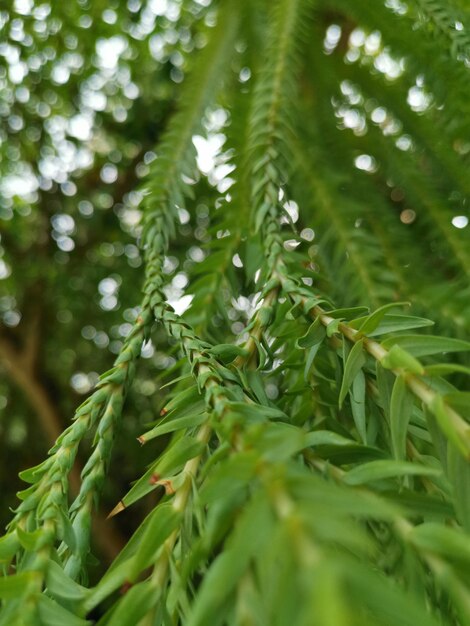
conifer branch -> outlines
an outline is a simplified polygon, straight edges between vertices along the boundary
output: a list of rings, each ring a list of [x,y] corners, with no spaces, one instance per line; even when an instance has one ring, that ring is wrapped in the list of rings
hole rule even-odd
[[[317,317],[325,328],[335,323],[335,328],[350,341],[354,343],[361,341],[364,349],[383,367],[390,370],[397,376],[402,376],[407,386],[423,403],[435,417],[442,431],[449,440],[469,462],[470,460],[470,424],[445,402],[443,396],[430,387],[421,377],[425,371],[418,361],[401,349],[395,352],[393,347],[389,350],[350,326],[346,323],[342,322],[336,325],[335,318],[328,315],[326,311],[317,305],[310,306],[308,298],[290,277],[281,274],[279,278],[284,291],[292,297],[294,301],[303,304],[305,313],[316,319]],[[420,369],[420,373],[415,372]]]

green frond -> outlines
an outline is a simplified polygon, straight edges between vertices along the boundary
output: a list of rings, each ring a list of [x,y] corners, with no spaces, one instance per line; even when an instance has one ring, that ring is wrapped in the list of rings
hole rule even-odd
[[[19,474],[29,486],[18,493],[19,503],[0,545],[0,626],[84,625],[93,620],[104,626],[466,626],[470,625],[470,419],[469,400],[470,256],[468,215],[469,11],[463,0],[358,1],[258,0],[183,1],[158,3],[131,2],[105,10],[50,4],[51,19],[33,6],[30,29],[22,3],[15,3],[8,41],[25,29],[24,46],[0,46],[9,68],[0,67],[0,113],[9,128],[0,136],[0,215],[11,213],[1,234],[0,278],[12,294],[23,269],[33,284],[45,267],[41,258],[58,243],[42,281],[55,294],[57,272],[78,263],[68,282],[81,290],[88,279],[105,295],[103,276],[129,295],[110,308],[98,299],[110,321],[114,366],[103,374],[42,463]],[[99,219],[111,229],[107,247],[81,230],[89,216],[82,171],[47,187],[47,158],[72,143],[80,109],[72,96],[67,109],[54,91],[75,49],[86,65],[76,93],[109,78],[106,110],[96,114],[97,135],[82,145],[93,152],[89,198],[102,203]],[[10,376],[12,353],[36,386],[41,382],[28,309],[18,328],[12,323],[16,296],[0,297],[0,358]],[[95,519],[101,497],[127,538],[114,559],[94,559]],[[26,200],[8,195],[12,173],[33,146],[37,124],[49,135],[38,143],[38,187]],[[34,253],[40,270],[22,264],[27,238],[17,220],[35,218],[27,202],[44,212],[47,229]],[[45,88],[33,81],[44,103],[16,81],[21,69],[26,79],[43,57]],[[101,49],[123,46],[115,71]],[[65,327],[68,316],[55,311],[51,334]],[[13,241],[19,272],[2,252]],[[92,325],[70,316],[85,340]],[[76,490],[68,485],[82,459],[84,464]],[[118,256],[137,262],[119,275]],[[115,129],[123,108],[127,111],[126,131]],[[141,125],[159,139],[153,152]],[[89,43],[88,53],[81,46],[74,20]],[[120,82],[140,74],[138,89]],[[150,101],[158,113],[140,121]],[[67,220],[76,204],[84,220]],[[86,351],[76,354],[77,367],[85,368]],[[28,286],[22,300],[38,303]],[[56,58],[43,44],[57,42]],[[22,61],[29,47],[38,57]],[[20,454],[13,437],[7,450]],[[158,125],[174,109],[164,130]],[[140,193],[130,193],[141,176]],[[1,25],[11,18],[0,10]]]
[[[368,304],[375,307],[393,298],[394,292],[393,288],[394,278],[388,280],[383,269],[384,260],[383,251],[364,226],[363,221],[364,210],[359,204],[324,184],[322,169],[314,159],[308,160],[308,152],[302,151],[297,158],[298,172],[302,173],[303,179],[302,183],[306,190],[302,195],[309,200],[304,201],[304,206],[309,212],[311,222],[318,225],[315,231],[315,244],[319,247],[318,256],[326,262],[330,276],[331,288],[335,299],[341,298],[345,305]],[[341,178],[337,178],[337,187],[342,187]],[[322,269],[321,259],[319,264]]]
[[[157,216],[163,215],[170,233],[174,233],[174,223],[177,218],[176,207],[183,207],[185,203],[184,197],[188,192],[188,186],[184,181],[184,177],[195,178],[195,149],[192,143],[192,137],[200,129],[205,108],[214,101],[214,97],[226,72],[232,56],[234,43],[238,32],[239,12],[236,2],[228,1],[218,13],[218,22],[209,35],[209,42],[202,51],[196,65],[184,87],[179,99],[179,106],[158,146],[157,158],[153,163],[148,180],[144,240],[148,238],[151,246],[152,223]]]
[[[300,53],[300,38],[302,31],[302,20],[307,3],[303,0],[295,0],[294,2],[284,1],[277,3],[273,12],[271,28],[268,33],[265,54],[266,62],[256,84],[253,97],[250,130],[250,143],[249,152],[252,165],[252,195],[254,206],[253,214],[255,231],[259,230],[269,211],[278,205],[281,186],[286,179],[289,160],[289,139],[292,134],[292,125],[291,114],[296,91],[296,61]]]
[[[352,3],[342,0],[328,0],[328,7],[339,12],[338,17],[345,19],[354,27],[363,28],[368,32],[378,33],[383,40],[383,46],[392,53],[395,58],[404,59],[405,74],[412,82],[419,76],[423,76],[430,88],[439,106],[445,105],[441,115],[448,118],[449,122],[459,126],[466,126],[465,118],[460,117],[464,110],[468,115],[468,82],[465,78],[467,72],[461,59],[458,60],[452,55],[448,37],[430,37],[427,24],[414,9],[419,5],[419,0],[408,3],[399,3],[387,5],[381,2],[371,4],[364,1]],[[450,11],[449,6],[446,2],[445,11]],[[413,46],[408,45],[413,38]],[[460,31],[455,30],[457,38]]]
[[[414,0],[414,3],[417,8],[436,30],[447,38],[449,42],[451,55],[456,59],[463,63],[468,61],[470,57],[470,36],[468,33],[468,11],[465,13],[461,12],[449,2],[444,3],[438,0]]]

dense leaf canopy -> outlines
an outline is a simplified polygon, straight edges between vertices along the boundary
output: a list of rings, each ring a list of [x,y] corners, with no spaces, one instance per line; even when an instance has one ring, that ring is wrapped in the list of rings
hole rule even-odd
[[[0,626],[70,625],[299,626],[470,626],[470,362],[470,233],[468,204],[470,192],[470,10],[466,0],[156,0],[43,2],[14,0],[0,6],[0,343],[1,520],[7,531],[0,539]]]

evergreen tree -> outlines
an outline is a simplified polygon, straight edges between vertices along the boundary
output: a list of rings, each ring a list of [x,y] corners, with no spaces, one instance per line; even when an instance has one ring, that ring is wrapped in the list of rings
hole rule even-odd
[[[30,465],[40,450],[18,453],[38,431],[55,440],[46,459],[19,474],[25,483],[0,544],[0,626],[159,625],[315,626],[470,625],[470,416],[468,388],[470,239],[468,235],[470,11],[465,0],[323,0],[213,0],[50,3],[17,0],[1,13],[2,153],[0,277],[3,281],[0,353],[13,403],[4,406],[6,495],[15,483],[10,469]],[[62,419],[77,397],[67,391],[70,372],[75,393],[90,393],[61,433]],[[28,405],[41,418],[36,430],[9,411],[23,412]],[[115,363],[96,380],[75,368],[108,366],[112,352]],[[105,521],[100,499],[115,505]],[[101,311],[94,303],[98,283]]]

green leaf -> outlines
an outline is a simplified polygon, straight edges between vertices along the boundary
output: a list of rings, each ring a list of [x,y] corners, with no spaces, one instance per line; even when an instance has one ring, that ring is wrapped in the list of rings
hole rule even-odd
[[[301,429],[290,424],[270,422],[261,432],[257,432],[252,439],[248,434],[247,439],[260,454],[262,458],[272,462],[282,462],[293,456],[306,447],[305,436],[305,432]]]
[[[439,426],[448,439],[461,453],[468,461],[470,458],[470,424],[464,421],[444,402],[444,398],[439,395],[435,395],[430,404],[428,405],[430,410],[434,415]]]
[[[203,413],[198,415],[189,415],[178,418],[165,420],[165,421],[138,437],[139,442],[143,444],[156,437],[183,429],[196,427],[202,423],[207,419],[207,414]]]
[[[395,381],[391,397],[390,408],[390,423],[392,443],[392,448],[395,459],[402,460],[406,458],[406,442],[408,426],[411,416],[414,400],[412,395],[408,389],[405,380],[402,376],[398,376]]]
[[[13,531],[6,534],[0,538],[0,563],[6,561],[10,561],[20,547],[20,542],[17,535],[16,531]]]
[[[128,507],[149,493],[157,487],[155,477],[162,477],[170,475],[179,468],[183,466],[186,461],[199,455],[205,449],[205,445],[191,437],[185,436],[173,442],[170,446],[163,454],[134,484],[121,501],[123,508]]]
[[[319,453],[322,459],[327,460],[336,466],[349,465],[380,459],[386,458],[386,454],[378,448],[361,444],[355,441],[345,445],[320,445]]]
[[[146,580],[131,587],[117,604],[111,615],[110,619],[106,622],[107,626],[134,626],[152,610],[156,605],[159,600],[162,590],[155,587],[150,580]]]
[[[41,476],[41,475],[45,473],[50,465],[53,459],[49,458],[35,466],[19,472],[19,477],[25,482],[33,484],[37,482]]]
[[[411,532],[409,536],[410,541],[417,547],[423,551],[435,553],[457,563],[470,567],[470,544],[468,539],[468,535],[454,528],[435,523],[426,523],[415,527]]]
[[[443,432],[442,428],[441,428],[435,415],[425,406],[424,411],[427,427],[434,447],[437,452],[437,457],[439,458],[444,470],[446,470],[447,464],[447,453],[448,441]]]
[[[247,386],[247,390],[250,390],[254,394],[256,401],[265,406],[269,406],[270,404],[269,400],[267,397],[266,393],[263,379],[263,375],[257,370],[248,369],[244,373],[246,377]]]
[[[170,446],[161,457],[158,462],[154,467],[154,471],[163,476],[171,474],[181,467],[189,460],[197,456],[203,452],[205,448],[205,444],[192,437],[184,436]]]
[[[58,537],[66,544],[71,551],[73,551],[76,549],[77,539],[75,534],[74,529],[69,517],[60,507],[57,511],[57,527],[58,525],[57,533]]]
[[[218,467],[212,472],[208,480],[201,489],[200,494],[201,501],[207,504],[224,497],[224,495],[231,491],[238,491],[246,487],[254,477],[257,464],[259,461],[259,457],[254,451],[243,452],[222,461]]]
[[[358,331],[365,335],[369,334],[376,330],[383,318],[389,310],[399,307],[405,306],[409,306],[410,303],[406,302],[401,302],[399,303],[393,303],[387,304],[381,307],[373,312],[368,316],[365,319],[358,327]]]
[[[256,370],[259,371],[264,369],[267,359],[267,353],[260,342],[257,337],[253,336],[252,337],[252,338],[255,343],[257,348],[258,360],[258,364]]]
[[[324,298],[318,297],[308,297],[303,303],[303,308],[305,315],[309,315],[311,310],[317,306],[323,303],[327,302]]]
[[[465,374],[470,375],[470,368],[459,364],[445,363],[440,364],[426,365],[425,368],[425,374],[428,376],[443,376],[447,374],[451,374],[456,372]]]
[[[401,513],[400,508],[394,504],[377,495],[370,490],[354,490],[347,486],[336,484],[332,482],[290,466],[286,478],[286,485],[296,501],[310,502],[319,509],[323,510],[327,520],[337,517],[352,516],[362,519],[370,517],[383,520],[392,520]],[[329,472],[327,467],[325,473]]]
[[[220,612],[227,598],[233,591],[247,564],[246,556],[235,551],[227,549],[217,557],[206,575],[204,579],[203,585],[196,597],[192,610],[187,620],[187,626],[204,626],[215,622],[216,617]]]
[[[21,598],[30,586],[35,586],[39,579],[39,573],[31,571],[26,571],[21,573],[2,577],[0,577],[0,598],[7,600]]]
[[[354,345],[350,352],[345,364],[344,371],[339,397],[339,406],[341,407],[352,383],[358,373],[362,368],[366,360],[364,352],[363,340],[358,340]]]
[[[440,497],[401,488],[401,492],[393,491],[384,493],[389,501],[390,500],[406,510],[406,514],[411,517],[421,517],[428,520],[433,519],[446,522],[445,521],[455,516],[455,512],[453,507],[450,503],[445,501]]]
[[[128,580],[129,562],[127,561],[120,561],[116,566],[107,570],[96,586],[89,590],[89,594],[84,600],[81,607],[84,613],[88,613],[101,602],[118,589]]]
[[[257,233],[260,229],[271,207],[271,204],[268,202],[264,202],[260,207],[256,213],[255,218],[255,233]]]
[[[144,519],[139,526],[134,532],[130,538],[111,564],[107,571],[107,574],[121,565],[126,561],[130,562],[129,560],[136,552],[140,544],[141,539],[154,515],[156,508],[153,508],[150,512]]]
[[[46,582],[48,593],[58,600],[77,601],[83,601],[89,593],[89,590],[79,584],[68,577],[60,565],[51,559],[48,565],[46,577]]]
[[[435,322],[429,319],[415,316],[392,314],[386,314],[377,328],[367,335],[372,337],[411,330],[418,328],[433,326]]]
[[[265,495],[258,493],[244,509],[242,516],[238,519],[236,528],[225,549],[214,561],[205,577],[186,622],[186,626],[204,626],[214,623],[228,597],[232,594],[249,563],[250,559],[263,548],[270,539],[272,522],[272,514],[270,506]]]
[[[263,248],[259,241],[255,239],[247,239],[243,247],[243,252],[242,257],[244,265],[246,269],[247,279],[252,279],[258,269],[262,266],[264,258]]]
[[[192,380],[192,376],[189,374],[184,374],[182,375],[177,377],[171,380],[165,384],[161,385],[160,389],[164,389],[169,387],[183,380],[188,380],[188,381]]]
[[[237,402],[231,402],[229,406],[232,414],[237,417],[237,422],[240,418],[245,423],[250,423],[263,422],[269,420],[283,419],[286,420],[288,419],[285,413],[278,408],[251,403]]]
[[[174,397],[166,404],[165,408],[168,413],[173,411],[177,412],[188,407],[193,407],[197,402],[201,400],[201,396],[196,385],[193,385],[187,389],[178,391]]]
[[[446,393],[443,397],[445,402],[459,411],[464,415],[466,415],[470,418],[470,391],[459,391],[457,392]]]
[[[350,393],[350,401],[354,422],[363,443],[367,444],[366,406],[365,401],[366,384],[365,383],[365,376],[363,371],[359,369],[359,371],[354,379]]]
[[[458,339],[427,335],[402,335],[383,340],[382,345],[386,348],[390,348],[393,346],[397,346],[413,356],[425,356],[450,352],[466,351],[470,350],[470,342]]]
[[[376,377],[380,401],[383,411],[389,422],[390,420],[390,405],[392,392],[395,381],[395,377],[393,373],[382,367],[381,362],[376,362]]]
[[[447,474],[452,487],[452,497],[457,515],[459,521],[468,533],[470,533],[470,464],[468,459],[463,458],[455,446],[449,443],[447,455]]]
[[[47,541],[47,534],[41,527],[34,531],[28,532],[23,530],[18,526],[16,530],[18,538],[23,548],[28,551],[36,551],[40,549]]]
[[[91,622],[85,619],[78,617],[47,596],[43,594],[39,598],[39,613],[42,624],[47,624],[47,626],[87,626],[91,624]]]
[[[386,369],[399,370],[404,370],[410,373],[420,375],[424,374],[424,369],[421,363],[410,354],[404,350],[398,345],[394,344],[388,351],[386,355],[380,360],[381,365]]]
[[[152,564],[155,558],[157,551],[163,544],[166,539],[178,525],[181,519],[181,514],[175,511],[173,507],[170,503],[165,503],[158,506],[153,513],[140,540],[138,547],[129,565],[128,576],[129,581],[135,581],[139,573]]]
[[[311,615],[315,615],[316,620],[323,626],[350,626],[351,622],[350,617],[350,610],[345,595],[342,582],[342,574],[336,563],[329,562],[325,559],[314,574],[311,589],[312,589],[311,596],[305,621],[303,623],[308,624]],[[321,576],[318,575],[318,571],[321,567]]]
[[[437,469],[431,467],[408,462],[387,460],[377,460],[356,467],[345,474],[344,479],[345,483],[351,485],[359,485],[390,478],[396,478],[402,476],[411,476],[415,475],[422,476],[439,476],[441,472]]]
[[[229,363],[233,361],[236,357],[241,356],[247,356],[248,352],[243,347],[231,344],[220,344],[211,348],[210,348],[209,352],[215,357],[220,360],[224,363]]]
[[[304,375],[304,380],[307,381],[312,366],[316,356],[321,346],[321,341],[308,349],[307,357],[305,362]]]
[[[349,446],[355,443],[352,439],[348,439],[338,434],[331,431],[321,430],[308,433],[305,438],[306,446],[320,446],[324,445],[337,446]]]
[[[403,591],[402,587],[389,580],[381,573],[368,568],[361,564],[354,565],[350,562],[343,565],[344,574],[348,581],[348,585],[362,611],[365,606],[369,614],[374,618],[378,618],[380,624],[398,626],[441,626],[441,621],[435,618],[429,613],[425,604],[419,600],[418,595]]]
[[[356,315],[368,312],[368,307],[364,307],[360,306],[361,307],[343,308],[330,310],[326,311],[326,315],[335,319],[339,319],[348,320],[356,316]]]
[[[303,349],[312,347],[322,342],[326,334],[325,327],[321,323],[318,317],[311,325],[305,334],[296,341],[296,347]]]

